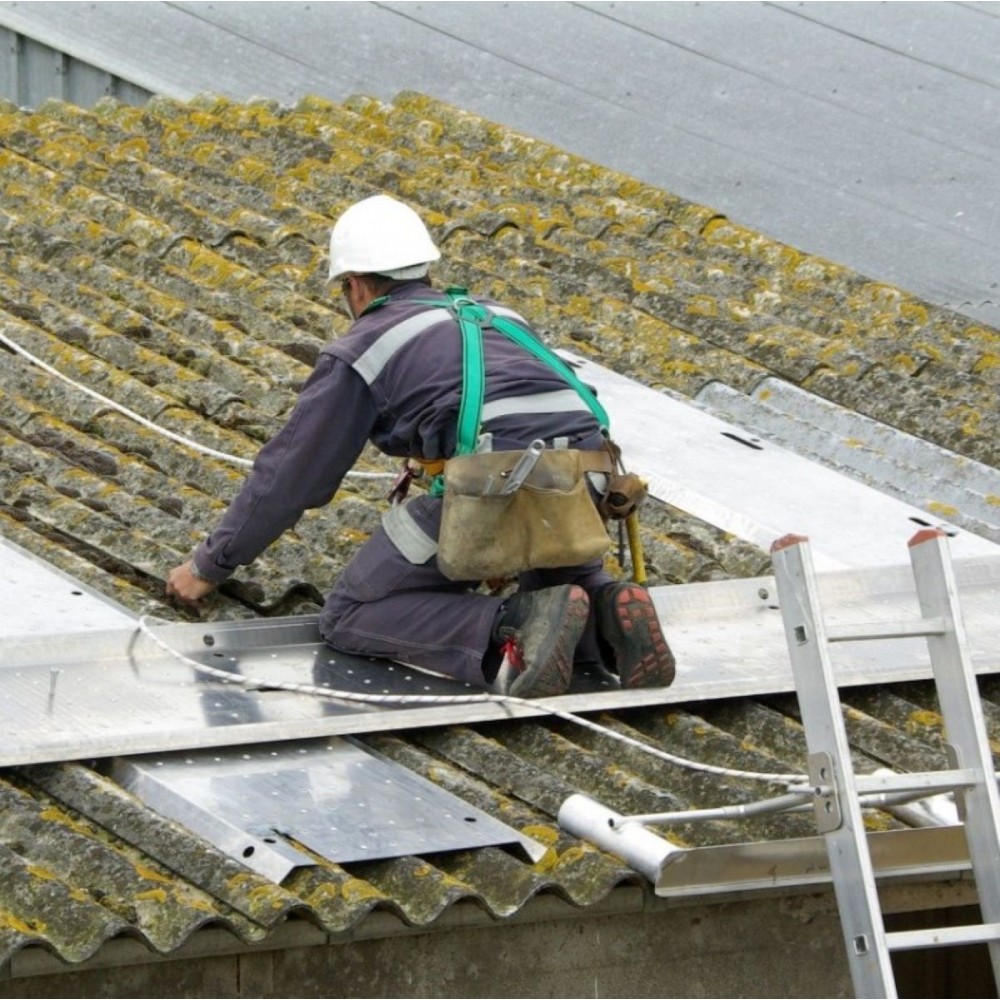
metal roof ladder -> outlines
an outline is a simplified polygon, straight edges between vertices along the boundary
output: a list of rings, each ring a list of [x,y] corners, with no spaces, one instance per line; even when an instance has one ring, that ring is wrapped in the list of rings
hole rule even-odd
[[[824,836],[856,995],[860,997],[897,997],[890,955],[892,951],[974,943],[988,943],[996,982],[1000,985],[1000,797],[958,599],[957,587],[944,532],[924,529],[909,541],[909,553],[922,617],[913,621],[883,622],[859,626],[828,626],[822,621],[817,583],[807,538],[790,534],[772,545],[773,566],[809,755],[809,771],[818,830]],[[983,922],[977,925],[891,933],[885,931],[858,795],[925,790],[928,795],[954,788],[964,826]],[[952,770],[881,777],[854,775],[829,648],[835,642],[916,637],[926,637],[952,762]]]

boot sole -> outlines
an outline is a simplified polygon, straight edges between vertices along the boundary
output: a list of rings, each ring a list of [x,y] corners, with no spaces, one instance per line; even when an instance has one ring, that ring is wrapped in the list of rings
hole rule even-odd
[[[676,671],[674,657],[664,636],[651,598],[646,589],[636,584],[615,585],[612,595],[599,600],[597,611],[597,625],[601,635],[612,647],[622,688],[667,687],[674,681]]]
[[[529,636],[519,650],[526,669],[510,686],[511,696],[538,698],[563,694],[568,689],[572,676],[574,651],[586,625],[589,613],[589,600],[583,588],[575,585],[567,585],[539,593],[538,604],[532,615],[541,627],[531,629],[531,619],[524,630]],[[549,627],[555,622],[561,623],[558,628]]]

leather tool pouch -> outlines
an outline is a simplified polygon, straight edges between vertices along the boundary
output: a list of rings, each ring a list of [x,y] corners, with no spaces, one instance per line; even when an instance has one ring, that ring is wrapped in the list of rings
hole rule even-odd
[[[446,463],[444,474],[444,495],[437,558],[440,571],[450,579],[472,581],[508,577],[529,569],[576,566],[604,555],[611,543],[587,485],[583,453],[571,449],[545,450],[519,489],[507,496],[498,493],[523,452],[519,451],[478,453],[454,457]]]
[[[639,508],[647,496],[647,485],[640,477],[633,473],[618,473],[609,477],[607,488],[598,505],[602,518],[614,520],[621,520],[626,518]]]

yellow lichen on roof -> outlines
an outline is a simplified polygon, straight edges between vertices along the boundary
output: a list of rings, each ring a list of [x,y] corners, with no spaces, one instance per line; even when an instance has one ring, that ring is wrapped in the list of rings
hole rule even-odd
[[[359,98],[342,105],[312,97],[291,108],[205,97],[189,103],[157,99],[138,109],[108,99],[89,113],[54,101],[35,112],[0,108],[0,255],[0,329],[68,375],[195,441],[248,461],[282,423],[324,343],[347,330],[350,321],[324,280],[329,225],[355,199],[382,191],[407,199],[426,219],[445,252],[436,276],[506,302],[526,315],[548,342],[584,355],[646,385],[695,397],[710,383],[747,394],[770,375],[981,459],[999,455],[995,400],[1000,334],[737,224],[716,212],[421,95],[406,94],[391,103]],[[301,909],[332,934],[346,931],[377,905],[418,926],[434,920],[451,901],[470,898],[494,915],[507,915],[540,890],[591,903],[631,875],[620,863],[560,832],[552,819],[565,794],[581,788],[634,812],[660,804],[665,786],[680,809],[712,803],[720,791],[749,795],[738,783],[676,775],[548,723],[524,721],[484,730],[456,726],[371,742],[543,843],[547,853],[535,867],[492,848],[458,857],[308,867],[289,876],[283,891],[258,879],[220,877],[213,896],[179,898],[183,880],[126,850],[134,884],[100,911],[102,934],[128,928],[167,949],[209,918],[257,940],[289,909]],[[244,479],[243,469],[167,439],[12,356],[0,367],[0,533],[138,612],[190,613],[164,604],[163,576],[201,540]],[[311,513],[204,609],[206,619],[312,610],[384,510],[384,484],[345,482],[331,508]],[[727,766],[804,767],[805,747],[799,724],[777,709],[738,700],[693,711],[631,713],[628,722],[652,742]],[[644,542],[653,584],[766,574],[768,554],[667,505],[650,503],[644,512]],[[681,844],[724,843],[747,837],[747,829],[720,825],[671,832]],[[796,835],[800,820],[784,818],[753,837]],[[82,885],[61,889],[78,907],[100,909]],[[162,910],[187,914],[158,938]],[[366,452],[363,468],[390,471],[396,465]],[[871,733],[873,714],[857,709],[850,724]],[[913,720],[913,744],[938,734]],[[66,833],[101,839],[68,823]],[[122,850],[107,831],[102,846]],[[901,721],[882,727],[899,738]],[[147,864],[159,877],[140,881]]]

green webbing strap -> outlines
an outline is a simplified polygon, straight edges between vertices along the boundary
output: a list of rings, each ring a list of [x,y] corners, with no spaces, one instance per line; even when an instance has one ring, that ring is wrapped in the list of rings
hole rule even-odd
[[[547,364],[567,381],[588,406],[597,420],[602,431],[606,433],[609,429],[609,416],[592,391],[577,376],[565,362],[525,330],[508,318],[492,315],[491,326]]]
[[[582,382],[566,363],[540,341],[512,320],[497,315],[468,296],[465,288],[451,287],[446,290],[449,300],[448,304],[462,328],[464,373],[462,409],[466,410],[466,401],[471,391],[480,400],[479,409],[480,414],[485,386],[485,374],[479,369],[482,365],[482,348],[481,331],[484,324],[492,327],[556,371],[580,396],[594,415],[602,431],[608,432],[610,424],[608,414],[587,385]],[[469,353],[468,341],[470,333],[474,338],[479,349]],[[441,306],[440,300],[421,299],[413,301],[423,304]],[[477,422],[472,435],[474,448],[478,436],[479,427]],[[470,360],[477,365],[476,371],[470,373],[469,364]],[[460,412],[460,427],[462,423],[462,413]],[[461,429],[458,438],[462,442]]]
[[[481,415],[485,390],[485,367],[482,340],[482,323],[486,316],[486,311],[472,300],[459,294],[458,290],[449,289],[448,293],[461,330],[463,341],[463,385],[459,416],[456,446],[456,454],[471,454],[476,450],[481,422]]]

